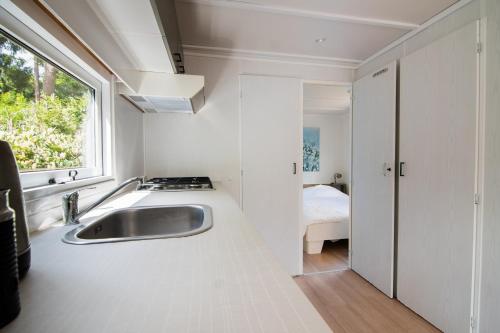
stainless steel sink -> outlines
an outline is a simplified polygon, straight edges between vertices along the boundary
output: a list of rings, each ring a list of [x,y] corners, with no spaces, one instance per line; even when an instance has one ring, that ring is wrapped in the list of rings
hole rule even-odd
[[[174,206],[161,206],[133,207],[114,210],[98,218],[94,221],[87,225],[83,225],[67,233],[63,238],[63,242],[74,244],[88,244],[139,240],[165,238],[183,237],[201,233],[210,229],[213,224],[211,207],[204,205],[176,205]]]

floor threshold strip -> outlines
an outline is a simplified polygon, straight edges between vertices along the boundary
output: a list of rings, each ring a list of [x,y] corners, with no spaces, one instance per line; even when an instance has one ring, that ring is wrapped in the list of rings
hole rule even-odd
[[[336,269],[323,271],[315,272],[303,273],[303,276],[307,276],[318,275],[328,273],[342,272],[343,271],[350,270],[349,266],[344,268]]]

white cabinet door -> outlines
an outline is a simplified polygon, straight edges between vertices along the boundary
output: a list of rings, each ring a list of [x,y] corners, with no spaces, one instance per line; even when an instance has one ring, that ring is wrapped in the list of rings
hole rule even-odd
[[[443,331],[456,333],[469,332],[471,299],[473,244],[475,213],[474,199],[476,174],[477,54],[476,50],[477,26],[475,22],[401,59],[400,67],[400,160],[406,164],[399,178],[399,201],[397,291],[398,299]]]
[[[302,121],[302,91],[300,79],[263,76],[240,75],[241,93],[241,128],[242,188],[242,206],[246,219],[256,227],[273,253],[290,275],[302,274],[302,238],[300,225],[302,221],[302,163],[301,159]]]
[[[396,140],[396,61],[361,79],[353,84],[352,137],[352,181],[351,216],[352,269],[370,282],[389,297],[393,297],[394,249],[394,230],[395,176],[394,169]]]

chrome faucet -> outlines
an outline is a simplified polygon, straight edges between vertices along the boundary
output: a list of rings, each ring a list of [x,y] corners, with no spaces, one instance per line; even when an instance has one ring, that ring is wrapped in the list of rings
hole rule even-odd
[[[78,204],[79,194],[80,190],[65,194],[62,198],[63,220],[66,225],[71,224],[78,224],[80,218],[122,189],[132,183],[137,182],[139,186],[144,183],[146,177],[135,177],[125,181],[111,191],[83,210],[79,212]]]

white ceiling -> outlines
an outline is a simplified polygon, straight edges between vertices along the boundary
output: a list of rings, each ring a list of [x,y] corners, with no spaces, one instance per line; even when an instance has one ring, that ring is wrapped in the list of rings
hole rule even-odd
[[[333,62],[337,60],[346,61],[354,67],[398,38],[414,29],[435,15],[453,4],[458,0],[295,0],[254,0],[246,1],[224,0],[177,0],[176,4],[182,40],[187,54],[190,52],[205,53],[226,51],[257,55],[271,55],[282,54],[311,60],[317,57],[328,58]],[[319,38],[327,38],[322,44],[314,42]]]
[[[456,1],[442,0],[253,0],[249,1],[240,1],[249,4],[256,4],[276,7],[289,8],[299,10],[324,13],[376,19],[389,20],[417,24],[421,24],[437,13],[454,3]]]
[[[304,84],[303,99],[303,108],[305,114],[333,114],[344,113],[348,111],[350,107],[350,102],[351,96],[350,92],[351,88],[347,86],[326,85],[320,84]]]

